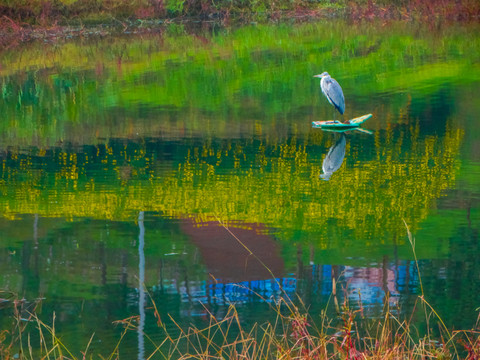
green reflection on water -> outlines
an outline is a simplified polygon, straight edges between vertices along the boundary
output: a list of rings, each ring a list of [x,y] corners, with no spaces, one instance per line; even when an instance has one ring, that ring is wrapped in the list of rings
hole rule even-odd
[[[456,28],[432,31],[419,25],[395,24],[384,27],[368,24],[352,26],[339,21],[297,26],[249,27],[212,34],[171,36],[167,34],[143,38],[133,42],[126,38],[70,43],[62,45],[32,44],[25,49],[4,53],[1,60],[2,90],[1,106],[8,120],[0,125],[4,145],[30,144],[51,145],[60,140],[81,143],[95,143],[99,137],[147,135],[173,131],[231,136],[232,127],[259,122],[263,131],[270,131],[281,123],[331,117],[333,113],[318,94],[318,82],[310,77],[326,68],[342,84],[347,100],[347,118],[372,111],[377,116],[376,125],[384,128],[384,114],[396,122],[408,105],[407,92],[415,97],[435,95],[446,83],[461,84],[479,82],[478,29]]]
[[[4,51],[0,59],[1,108],[4,121],[0,122],[0,227],[9,233],[2,241],[2,254],[18,272],[3,275],[2,284],[19,291],[39,291],[36,275],[55,283],[51,293],[84,298],[92,302],[108,297],[109,289],[122,298],[137,285],[110,278],[117,288],[95,278],[97,263],[107,264],[115,274],[135,272],[136,263],[115,263],[117,258],[132,258],[133,245],[128,239],[137,238],[136,220],[140,210],[166,220],[166,224],[146,224],[147,263],[165,260],[173,245],[185,248],[185,256],[168,263],[171,279],[205,279],[204,266],[181,230],[167,220],[190,219],[195,224],[220,220],[236,226],[267,232],[279,241],[286,270],[293,273],[300,260],[321,264],[371,265],[393,255],[411,260],[411,249],[406,242],[403,219],[418,236],[417,253],[421,259],[472,263],[470,257],[452,253],[451,243],[460,243],[459,229],[471,235],[465,246],[474,248],[476,227],[479,221],[479,160],[475,153],[479,136],[476,124],[479,104],[475,97],[480,79],[479,27],[434,29],[415,24],[352,24],[329,22],[294,26],[259,26],[189,34],[83,40],[54,45],[33,43],[14,51]],[[342,84],[347,104],[347,118],[370,112],[375,116],[364,125],[375,134],[348,134],[344,163],[328,182],[321,180],[322,162],[336,137],[310,127],[311,121],[331,118],[333,112],[311,75],[327,70]],[[15,252],[34,253],[24,214],[40,216],[47,233],[43,234],[38,257],[44,264],[51,256],[45,246],[63,251],[61,259],[77,259],[70,272],[31,272],[30,260],[15,258]],[[464,199],[469,200],[470,229],[465,226]],[[72,231],[82,243],[60,241]],[[103,254],[102,260],[80,260],[93,252]],[[45,218],[67,219],[57,226]],[[112,227],[107,230],[97,224],[102,221]],[[157,279],[153,269],[146,279]],[[126,316],[120,309],[113,318]],[[95,236],[82,235],[89,228]],[[431,228],[445,231],[441,237]],[[479,270],[468,268],[473,277]]]
[[[480,80],[478,27],[431,29],[415,24],[393,23],[385,27],[374,24],[354,25],[337,21],[295,26],[259,26],[172,36],[170,32],[138,39],[116,38],[48,45],[34,43],[22,49],[1,54],[1,105],[5,115],[0,142],[4,149],[0,205],[5,218],[27,213],[70,218],[91,217],[115,220],[134,219],[137,211],[152,211],[175,217],[195,216],[199,221],[216,219],[260,223],[282,230],[278,236],[288,241],[300,230],[303,238],[319,243],[319,248],[341,247],[325,241],[333,235],[341,242],[338,227],[366,245],[383,243],[403,232],[402,218],[414,229],[427,217],[434,200],[453,184],[460,165],[459,149],[466,129],[472,122],[476,101],[464,102],[465,95]],[[378,130],[373,137],[357,140],[355,150],[348,145],[341,183],[325,185],[318,177],[330,137],[309,127],[312,120],[329,118],[332,113],[311,75],[327,68],[342,84],[347,100],[347,117],[370,111],[375,114],[368,127]],[[466,116],[457,119],[457,103]]]
[[[457,155],[463,132],[449,128],[443,138],[431,137],[418,139],[418,129],[394,131],[395,143],[380,131],[371,139],[361,139],[372,146],[370,159],[362,159],[357,149],[347,148],[346,158],[358,162],[355,166],[344,165],[339,176],[326,183],[319,178],[325,149],[320,145],[324,135],[313,131],[299,141],[295,135],[286,141],[272,142],[266,139],[183,142],[180,146],[156,139],[149,144],[127,143],[112,140],[108,146],[83,147],[81,152],[56,148],[45,152],[33,149],[28,155],[10,151],[3,160],[4,168],[0,190],[3,195],[0,201],[4,216],[19,214],[34,214],[72,218],[83,217],[133,221],[138,211],[158,212],[170,217],[194,217],[198,221],[242,221],[246,223],[261,223],[281,230],[278,237],[289,242],[300,230],[304,240],[311,239],[321,248],[343,248],[349,240],[353,247],[361,239],[362,247],[375,246],[406,232],[400,219],[404,219],[414,228],[427,217],[433,201],[453,183],[458,164]],[[166,152],[174,149],[175,154],[171,160]],[[338,230],[350,233],[347,241]]]

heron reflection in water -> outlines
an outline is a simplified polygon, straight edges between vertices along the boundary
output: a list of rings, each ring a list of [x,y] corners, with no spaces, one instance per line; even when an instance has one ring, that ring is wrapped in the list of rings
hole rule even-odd
[[[346,136],[342,133],[338,139],[333,146],[331,146],[323,162],[322,166],[323,174],[320,175],[321,178],[325,180],[329,180],[332,174],[340,168],[343,162],[345,156],[346,144]]]

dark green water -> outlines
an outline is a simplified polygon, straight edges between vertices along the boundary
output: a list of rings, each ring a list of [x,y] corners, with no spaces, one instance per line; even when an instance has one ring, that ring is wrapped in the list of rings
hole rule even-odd
[[[29,306],[42,297],[39,317],[50,325],[55,312],[56,330],[65,344],[79,356],[94,332],[92,350],[105,356],[113,351],[123,329],[111,322],[139,315],[139,325],[158,345],[164,336],[156,326],[150,301],[154,300],[169,329],[175,331],[168,314],[181,325],[208,325],[208,310],[220,319],[234,302],[246,327],[273,319],[267,305],[281,294],[278,282],[289,296],[299,295],[315,318],[325,307],[333,314],[331,302],[332,276],[346,289],[337,296],[356,307],[360,298],[367,316],[380,317],[386,301],[401,316],[409,316],[420,292],[420,283],[404,221],[413,232],[425,296],[451,329],[472,328],[478,315],[480,284],[479,245],[480,205],[480,128],[478,124],[480,77],[480,26],[433,26],[422,24],[349,24],[338,21],[315,24],[256,26],[234,29],[204,29],[191,31],[174,24],[161,34],[74,40],[66,43],[33,43],[0,54],[0,289],[16,293]],[[362,126],[372,133],[351,132],[341,135],[312,128],[311,121],[331,119],[334,113],[312,75],[327,71],[341,83],[346,99],[345,119],[369,113],[374,116]],[[143,336],[131,330],[121,344],[120,353],[126,358],[147,358],[153,347]],[[322,167],[333,144],[345,159],[327,182]],[[0,309],[1,329],[12,329],[12,305],[6,301]],[[272,270],[278,284],[260,263],[248,255],[238,239]],[[416,322],[421,332],[425,316],[419,314]]]

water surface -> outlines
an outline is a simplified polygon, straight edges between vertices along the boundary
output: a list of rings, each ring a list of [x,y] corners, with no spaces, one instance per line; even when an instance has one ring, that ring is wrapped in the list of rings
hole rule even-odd
[[[338,297],[357,307],[360,298],[368,317],[380,317],[386,301],[402,316],[408,316],[421,290],[405,222],[414,235],[425,296],[450,328],[472,328],[478,314],[479,273],[480,167],[479,135],[480,26],[432,26],[425,24],[351,24],[338,21],[314,24],[255,26],[232,29],[208,28],[191,32],[175,24],[161,34],[74,40],[55,44],[33,43],[0,54],[1,111],[0,134],[0,289],[11,290],[30,303],[43,297],[40,318],[48,323],[56,313],[56,329],[74,352],[84,349],[94,331],[93,349],[105,355],[112,351],[123,329],[111,322],[139,315],[139,325],[156,341],[162,341],[150,303],[154,300],[164,320],[170,314],[180,325],[208,325],[208,311],[220,319],[234,302],[246,326],[273,319],[267,307],[282,294],[303,299],[315,318],[323,308],[331,309],[332,278],[339,281]],[[340,134],[313,129],[310,122],[332,118],[334,113],[312,76],[326,70],[341,83],[346,99],[345,119],[369,113],[374,115],[363,127],[371,131]],[[142,336],[131,331],[122,343],[121,354],[141,358],[152,349]],[[324,170],[328,152],[335,145],[343,160],[327,177]],[[8,329],[11,307],[5,305],[0,322]],[[417,324],[422,329],[424,318],[419,314]],[[249,256],[246,246],[259,258]]]

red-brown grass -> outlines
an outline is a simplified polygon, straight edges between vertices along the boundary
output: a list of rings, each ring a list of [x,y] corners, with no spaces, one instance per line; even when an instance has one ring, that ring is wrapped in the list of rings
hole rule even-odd
[[[252,2],[239,0],[225,1],[203,0],[79,0],[71,2],[48,0],[21,0],[13,2],[9,0],[0,0],[0,32],[18,31],[32,25],[48,28],[59,24],[66,25],[90,22],[97,23],[138,19],[162,19],[176,17],[199,17],[205,19],[244,18],[249,20],[258,18],[275,21],[284,18],[298,17],[321,18],[325,16],[332,16],[332,11],[339,16],[346,16],[356,20],[363,19],[402,19],[435,20],[442,19],[454,21],[478,21],[480,17],[480,2],[476,0],[405,0],[401,1],[383,0],[356,0],[320,1],[316,2],[304,0],[261,0]]]

